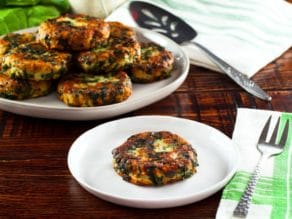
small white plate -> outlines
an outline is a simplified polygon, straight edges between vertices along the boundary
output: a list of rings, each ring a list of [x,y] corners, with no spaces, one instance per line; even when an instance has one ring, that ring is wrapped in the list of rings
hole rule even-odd
[[[54,119],[71,120],[83,120],[102,119],[124,114],[151,104],[166,97],[176,90],[184,81],[186,79],[189,69],[189,60],[185,52],[182,50],[180,46],[168,38],[155,32],[145,29],[135,28],[139,41],[149,41],[157,43],[173,53],[175,58],[174,65],[174,69],[170,78],[157,82],[146,84],[133,84],[133,93],[127,100],[120,103],[103,106],[93,107],[69,107],[59,100],[55,92],[47,96],[20,101],[0,98],[0,109],[17,114],[35,117]],[[31,28],[18,32],[29,32],[36,31],[36,28]]]
[[[190,120],[166,116],[138,116],[117,120],[100,125],[82,134],[73,144],[68,153],[68,167],[73,176],[84,189],[96,196],[107,201],[122,205],[141,208],[164,208],[184,205],[198,201],[207,197],[213,194],[222,188],[231,178],[234,174],[237,168],[238,154],[237,148],[232,144],[231,139],[216,129],[201,123]],[[115,172],[112,166],[112,156],[111,151],[116,147],[122,144],[129,136],[146,131],[169,131],[178,134],[187,140],[194,148],[197,152],[199,165],[197,173],[188,179],[168,185],[157,187],[148,187],[138,186],[125,181]]]

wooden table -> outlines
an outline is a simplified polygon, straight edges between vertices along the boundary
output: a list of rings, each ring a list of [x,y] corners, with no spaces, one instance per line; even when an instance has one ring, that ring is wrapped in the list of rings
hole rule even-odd
[[[0,217],[46,217],[51,218],[59,216],[74,218],[193,218],[214,218],[216,213],[222,191],[200,202],[177,208],[152,210],[123,207],[101,200],[86,192],[73,178],[67,168],[67,156],[68,150],[75,139],[85,131],[110,120],[77,122],[50,120],[26,117],[0,111]],[[273,97],[272,102],[266,102],[256,99],[245,92],[225,75],[216,73],[199,67],[191,66],[189,75],[181,87],[175,92],[163,100],[144,108],[119,117],[119,118],[136,115],[155,114],[175,116],[195,120],[214,127],[231,137],[235,121],[237,107],[243,107],[292,112],[292,48],[276,60],[271,63],[253,77],[256,82]]]

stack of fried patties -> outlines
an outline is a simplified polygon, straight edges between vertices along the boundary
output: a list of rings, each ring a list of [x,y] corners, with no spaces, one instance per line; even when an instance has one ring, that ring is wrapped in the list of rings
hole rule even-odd
[[[0,78],[0,96],[11,99],[16,99],[18,100],[47,95],[51,90],[53,80],[59,78],[61,74],[65,73],[67,71],[67,67],[71,57],[71,54],[48,50],[44,45],[43,45],[36,41],[36,34],[32,33],[16,34],[12,33],[7,35],[0,40],[1,71]]]
[[[133,29],[118,22],[109,22],[93,17],[82,15],[73,15],[67,14],[54,19],[50,19],[40,25],[37,36],[31,33],[21,34],[11,34],[4,37],[0,43],[0,55],[2,55],[2,66],[0,78],[0,96],[12,99],[24,99],[46,95],[51,89],[52,81],[58,80],[57,94],[60,100],[71,106],[98,106],[121,102],[127,99],[132,93],[132,81],[142,83],[148,83],[169,77],[173,66],[173,55],[160,46],[151,43],[139,44]]]
[[[60,31],[49,35],[44,32],[54,32],[46,30],[57,27],[52,20],[41,25],[39,30],[40,38],[48,47],[66,50],[70,50],[74,52],[73,61],[76,70],[72,71],[77,73],[68,74],[61,79],[58,85],[57,90],[59,98],[65,103],[71,106],[99,106],[121,102],[127,99],[132,93],[132,85],[130,77],[124,70],[126,67],[132,65],[140,56],[140,46],[136,39],[135,33],[132,29],[117,22],[113,23],[86,16],[78,15],[71,17],[68,16],[59,18]],[[60,19],[63,19],[67,22],[60,22]]]

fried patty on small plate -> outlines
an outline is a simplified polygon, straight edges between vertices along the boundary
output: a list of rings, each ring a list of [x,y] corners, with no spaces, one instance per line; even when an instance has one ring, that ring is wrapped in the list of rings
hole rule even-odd
[[[125,180],[134,184],[145,186],[160,186],[179,181],[190,177],[197,171],[196,168],[198,164],[196,151],[193,148],[187,141],[178,135],[167,131],[160,131],[156,132],[146,132],[135,134],[130,137],[121,145],[116,148],[112,151],[113,157],[113,166],[116,172]]]

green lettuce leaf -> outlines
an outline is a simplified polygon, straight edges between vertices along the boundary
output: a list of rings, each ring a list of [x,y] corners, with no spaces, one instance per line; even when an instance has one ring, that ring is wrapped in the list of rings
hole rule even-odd
[[[56,17],[60,15],[60,14],[59,10],[55,7],[54,6],[50,6],[36,5],[38,6],[34,6],[27,9],[27,19],[28,27],[38,26],[40,23],[48,19]]]
[[[23,7],[27,6],[44,5],[49,5],[54,6],[62,13],[68,12],[70,9],[70,4],[68,0],[0,0],[0,8],[12,6],[15,7]]]
[[[56,17],[63,13],[70,11],[70,5],[68,0],[0,0],[0,34],[6,34],[10,32],[34,26],[38,26],[42,22],[50,18]]]
[[[68,12],[70,9],[70,4],[68,0],[40,0],[40,4],[47,5],[53,5],[58,8],[58,11],[59,9],[61,13],[63,13]],[[79,0],[82,1],[84,0]]]
[[[5,22],[5,28],[2,23],[1,28],[1,33],[6,32],[4,33],[11,32],[17,30],[26,28],[27,26],[27,21],[25,11],[20,8],[3,8],[5,9],[0,9],[0,19],[4,24]],[[3,27],[3,31],[2,29]]]
[[[5,0],[6,4],[4,5],[9,6],[25,6],[36,5],[41,1],[39,0]]]
[[[6,23],[2,20],[0,20],[0,35],[3,35],[9,32],[10,32]]]

